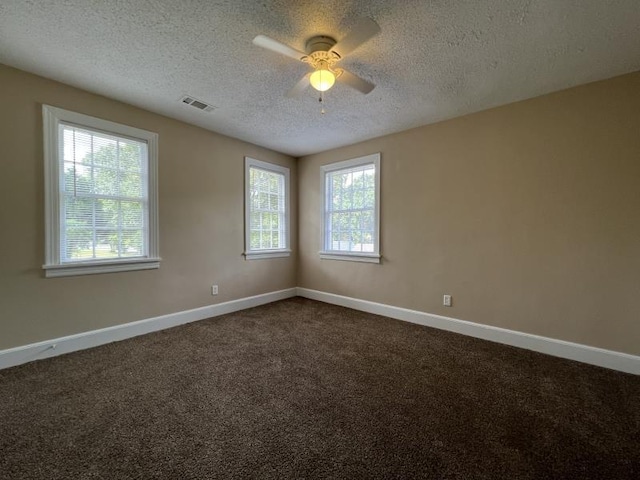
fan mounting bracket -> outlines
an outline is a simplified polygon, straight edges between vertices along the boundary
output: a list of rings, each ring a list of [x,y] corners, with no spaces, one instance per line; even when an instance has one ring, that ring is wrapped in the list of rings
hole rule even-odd
[[[310,55],[317,51],[327,52],[337,43],[335,39],[328,36],[320,35],[312,37],[306,42],[305,46],[305,50],[308,55]]]
[[[342,58],[335,52],[331,51],[331,48],[336,44],[336,40],[327,36],[316,36],[309,39],[306,43],[305,51],[307,51],[307,55],[301,59],[303,62],[308,63],[313,69],[326,68],[331,69],[335,63],[339,61]]]

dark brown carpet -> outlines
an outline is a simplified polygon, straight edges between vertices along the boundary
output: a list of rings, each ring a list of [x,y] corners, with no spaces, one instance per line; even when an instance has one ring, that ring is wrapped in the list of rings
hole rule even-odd
[[[108,345],[0,371],[0,479],[27,479],[392,478],[473,479],[640,479],[640,377],[619,373],[300,298],[296,298]]]

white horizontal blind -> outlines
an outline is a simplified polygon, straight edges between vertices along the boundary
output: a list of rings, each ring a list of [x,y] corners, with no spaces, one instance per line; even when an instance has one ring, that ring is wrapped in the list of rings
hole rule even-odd
[[[60,222],[60,258],[62,263],[142,257],[148,256],[149,203],[148,198],[148,148],[146,142],[60,122],[58,129],[59,140]]]
[[[250,206],[249,239],[249,251],[287,249],[287,237],[285,175],[280,173],[262,169],[254,166],[249,166],[249,202]]]
[[[375,253],[376,205],[376,185],[375,180],[376,168],[374,163],[367,163],[344,169],[330,171],[325,174],[326,197],[325,214],[325,251]]]

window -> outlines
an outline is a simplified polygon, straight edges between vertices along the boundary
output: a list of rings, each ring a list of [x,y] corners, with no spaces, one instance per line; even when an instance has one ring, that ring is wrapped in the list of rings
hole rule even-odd
[[[380,153],[362,157],[321,167],[322,175],[322,189],[324,193],[323,226],[323,249],[320,253],[321,258],[327,259],[356,261],[376,263],[380,263],[379,242],[380,169]]]
[[[44,130],[46,247],[44,268],[47,277],[53,277],[158,268],[157,175],[157,134],[45,105],[43,111]]]
[[[289,169],[284,167],[245,157],[245,255],[246,259],[268,258],[289,256],[291,252],[289,242]]]

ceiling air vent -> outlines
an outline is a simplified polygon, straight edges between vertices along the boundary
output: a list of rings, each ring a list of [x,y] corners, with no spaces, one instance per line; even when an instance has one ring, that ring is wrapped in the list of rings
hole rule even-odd
[[[206,112],[209,112],[215,109],[215,107],[205,102],[198,100],[191,96],[183,96],[181,99],[182,102],[186,104],[194,107]]]

